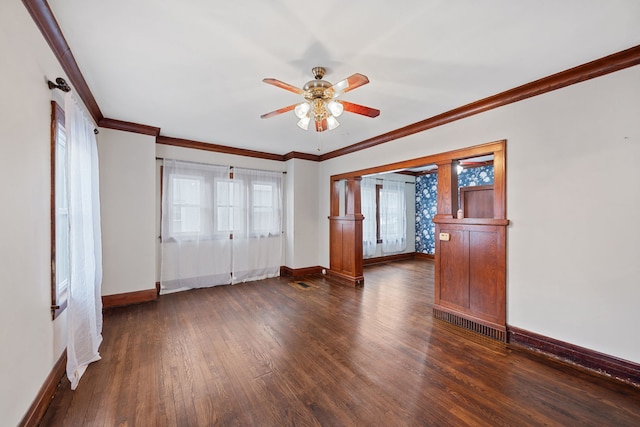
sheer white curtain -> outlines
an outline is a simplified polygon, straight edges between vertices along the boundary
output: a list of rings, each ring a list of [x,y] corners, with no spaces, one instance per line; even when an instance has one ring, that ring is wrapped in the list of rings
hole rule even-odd
[[[70,264],[67,315],[67,375],[71,383],[71,388],[75,390],[89,363],[101,359],[98,351],[102,340],[102,305],[101,298],[102,262],[99,195],[98,157],[94,126],[71,93],[65,96],[65,126],[67,137],[67,167],[68,175],[67,186],[69,229],[69,258]]]
[[[228,167],[169,160],[165,160],[163,170],[162,228],[161,261],[161,294],[179,290],[229,284],[277,276],[280,270],[282,247],[282,173],[234,168],[232,175]]]
[[[164,160],[163,166],[161,266],[161,293],[167,293],[182,289],[207,287],[231,283],[231,249],[229,213],[233,210],[234,200],[229,191],[230,182],[229,167],[193,163],[174,160]],[[214,198],[214,191],[226,187],[227,191]]]
[[[391,253],[400,252],[406,249],[406,212],[405,183],[400,181],[384,180],[382,189],[380,193],[380,236],[382,240],[382,249],[383,253]]]
[[[282,248],[282,173],[238,168],[234,168],[233,180],[237,188],[242,188],[242,199],[234,213],[234,218],[237,223],[233,230],[232,251],[232,269],[233,273],[232,282],[236,283],[278,276],[280,271]]]
[[[377,242],[376,229],[376,184],[377,180],[374,178],[364,177],[361,181],[361,208],[364,219],[362,223],[363,231],[363,258],[369,258],[375,256]]]

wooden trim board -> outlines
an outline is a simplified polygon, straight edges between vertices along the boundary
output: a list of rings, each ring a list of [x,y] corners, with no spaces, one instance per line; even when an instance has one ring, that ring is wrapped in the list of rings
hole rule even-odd
[[[20,427],[34,427],[38,426],[47,410],[58,386],[62,377],[65,375],[66,370],[67,354],[65,349],[60,357],[53,367],[42,386],[32,404],[19,424]]]
[[[596,372],[636,386],[640,387],[640,364],[635,363],[572,344],[541,335],[512,326],[507,326],[509,345],[516,346],[540,353]]]
[[[153,301],[158,298],[158,293],[155,287],[153,289],[110,295],[102,296],[103,309],[105,309],[123,306],[141,303]]]

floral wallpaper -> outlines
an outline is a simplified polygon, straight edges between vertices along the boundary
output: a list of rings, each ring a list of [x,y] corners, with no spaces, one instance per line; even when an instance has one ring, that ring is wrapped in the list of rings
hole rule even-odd
[[[416,252],[428,254],[435,254],[435,226],[432,220],[437,211],[437,173],[427,174],[416,177]],[[491,185],[494,181],[494,171],[493,166],[480,166],[482,167],[468,168],[464,169],[458,176],[458,187],[485,185]]]
[[[416,179],[416,227],[415,242],[416,252],[430,254],[435,254],[435,226],[432,220],[437,211],[437,172],[432,174],[417,176]]]
[[[469,168],[465,168],[458,176],[458,186],[463,187],[472,186],[489,185],[493,184],[494,180],[494,170],[493,166],[480,166],[482,167]]]

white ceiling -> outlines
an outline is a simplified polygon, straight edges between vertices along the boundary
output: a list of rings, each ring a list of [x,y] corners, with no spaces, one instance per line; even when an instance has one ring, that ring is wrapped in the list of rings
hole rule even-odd
[[[640,1],[636,0],[450,0],[342,1],[259,0],[233,1],[187,0],[48,0],[82,73],[105,117],[160,127],[162,135],[279,154],[294,151],[319,154],[347,146],[537,79],[640,44]],[[298,102],[299,96],[262,82],[263,77],[275,78],[299,87],[312,78],[311,67],[318,65],[327,67],[326,80],[334,83],[357,72],[367,75],[370,83],[344,95],[340,98],[382,110],[380,116],[373,119],[348,113],[340,117],[341,127],[322,133],[298,129],[293,111],[263,121],[259,115]]]

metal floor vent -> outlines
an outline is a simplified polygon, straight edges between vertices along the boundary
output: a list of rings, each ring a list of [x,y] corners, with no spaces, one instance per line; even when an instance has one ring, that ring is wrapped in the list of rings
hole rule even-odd
[[[457,326],[477,333],[489,338],[502,342],[507,342],[507,338],[506,331],[479,323],[456,315],[433,308],[433,313],[434,317]]]
[[[291,286],[299,290],[310,290],[314,288],[315,286],[309,284],[302,281],[294,281],[287,283]]]

